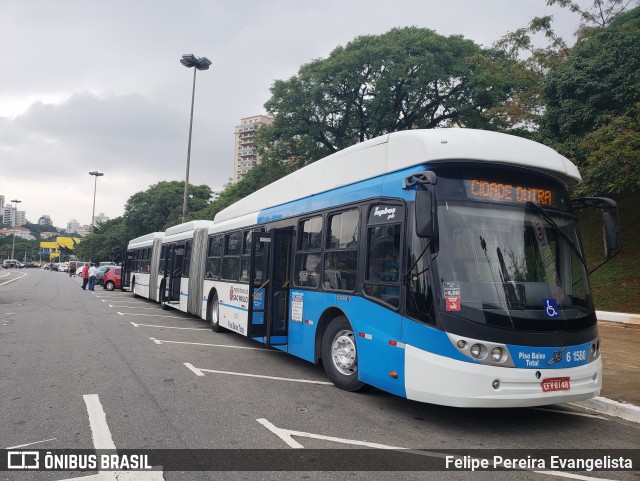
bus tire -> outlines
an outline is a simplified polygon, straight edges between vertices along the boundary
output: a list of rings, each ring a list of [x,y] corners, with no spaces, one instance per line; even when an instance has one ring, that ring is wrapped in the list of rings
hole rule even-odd
[[[214,294],[208,303],[207,308],[207,319],[213,332],[223,332],[226,330],[219,325],[219,302],[217,294]]]
[[[135,277],[134,277],[131,284],[131,292],[133,293],[133,297],[136,298],[140,297],[136,294],[135,289]]]
[[[358,380],[358,361],[356,339],[352,328],[346,316],[340,315],[332,320],[326,329],[323,336],[322,343],[322,360],[324,369],[328,377],[333,383],[337,387],[343,390],[352,392],[360,390],[364,387],[364,383]]]

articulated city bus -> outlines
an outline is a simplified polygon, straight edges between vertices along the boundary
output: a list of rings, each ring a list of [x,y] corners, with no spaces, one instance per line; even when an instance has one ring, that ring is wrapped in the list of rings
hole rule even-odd
[[[123,263],[124,267],[122,277],[121,288],[130,288],[134,295],[159,301],[158,290],[158,261],[160,253],[160,246],[165,233],[159,232],[154,232],[131,240],[128,245],[127,252]]]
[[[159,263],[161,303],[206,318],[214,331],[230,330],[314,363],[321,362],[330,380],[341,389],[355,391],[367,384],[412,400],[452,406],[484,407],[531,406],[586,399],[598,394],[602,385],[598,331],[586,267],[576,225],[575,210],[588,207],[602,209],[609,257],[621,249],[616,203],[604,198],[570,199],[566,188],[581,181],[577,168],[554,150],[526,139],[498,133],[466,129],[440,129],[397,132],[358,144],[296,171],[221,211],[212,223],[188,223],[167,230]]]

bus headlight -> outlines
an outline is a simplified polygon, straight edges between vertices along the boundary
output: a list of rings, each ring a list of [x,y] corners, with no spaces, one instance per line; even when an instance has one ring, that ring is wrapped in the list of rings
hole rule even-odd
[[[510,354],[508,346],[504,344],[491,342],[486,340],[474,339],[450,333],[446,333],[452,345],[461,355],[470,360],[483,364],[497,366],[503,368],[507,367],[511,368],[515,367],[513,360]]]
[[[492,359],[496,362],[498,362],[502,359],[503,355],[503,350],[499,347],[494,347],[496,348],[492,349],[491,354]]]

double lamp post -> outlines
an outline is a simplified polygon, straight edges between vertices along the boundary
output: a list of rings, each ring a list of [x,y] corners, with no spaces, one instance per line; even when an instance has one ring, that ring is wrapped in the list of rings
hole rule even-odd
[[[199,58],[192,54],[185,54],[180,61],[182,65],[188,68],[194,68],[193,85],[192,91],[191,108],[189,133],[188,142],[187,162],[186,167],[186,176],[184,190],[182,217],[182,222],[183,224],[186,220],[188,195],[191,143],[195,92],[196,74],[198,70],[207,70],[212,63],[208,58],[204,57]]]

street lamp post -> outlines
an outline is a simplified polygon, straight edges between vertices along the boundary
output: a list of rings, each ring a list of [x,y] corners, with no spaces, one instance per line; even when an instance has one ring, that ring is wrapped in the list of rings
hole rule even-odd
[[[13,242],[12,246],[11,259],[14,259],[15,243],[17,218],[16,220],[17,214],[17,204],[21,202],[21,200],[19,200],[15,199],[10,202],[14,203],[13,210],[14,210],[13,221]]]
[[[94,185],[93,207],[92,214],[91,229],[91,233],[93,233],[94,226],[95,220],[95,202],[96,196],[97,182],[97,178],[104,175],[105,174],[97,171],[92,171],[88,173],[93,176],[95,176]]]
[[[186,176],[184,190],[182,218],[182,224],[186,221],[188,194],[189,173],[190,167],[190,156],[193,118],[195,91],[196,75],[197,70],[207,70],[212,63],[208,58],[204,57],[199,58],[192,54],[185,54],[180,61],[181,64],[188,68],[195,67],[194,70],[191,107],[190,122],[188,142],[188,147],[186,169]]]
[[[88,173],[95,177],[94,182],[94,187],[93,206],[92,213],[91,230],[91,234],[93,234],[95,221],[95,205],[97,185],[97,178],[104,175],[105,174],[97,171],[92,171]],[[92,253],[92,243],[90,240],[90,259],[91,261]]]

